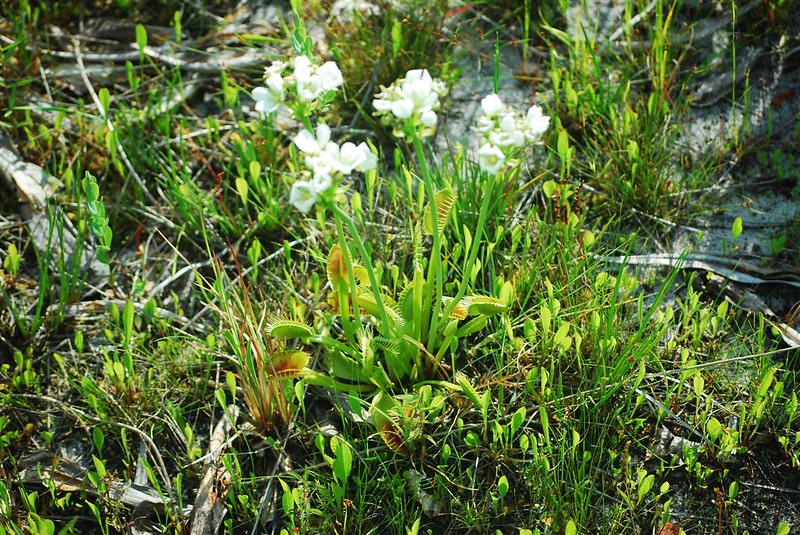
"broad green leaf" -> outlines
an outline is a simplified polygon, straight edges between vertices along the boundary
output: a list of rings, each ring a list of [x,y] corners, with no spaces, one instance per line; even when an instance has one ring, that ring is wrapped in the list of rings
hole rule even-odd
[[[244,178],[240,177],[236,177],[235,182],[236,189],[239,196],[242,201],[243,205],[247,205],[249,191],[249,187],[248,183]]]

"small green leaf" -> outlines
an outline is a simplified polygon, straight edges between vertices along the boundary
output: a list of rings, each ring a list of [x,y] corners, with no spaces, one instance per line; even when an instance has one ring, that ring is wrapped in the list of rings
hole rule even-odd
[[[94,427],[92,430],[92,435],[94,444],[98,454],[102,454],[103,447],[104,443],[104,435],[102,431],[99,427]]]
[[[513,414],[511,421],[511,436],[515,435],[523,423],[525,419],[526,415],[526,409],[523,405]]]
[[[655,478],[653,474],[649,474],[639,481],[638,490],[638,499],[640,503],[647,494],[654,487]]]
[[[723,427],[719,420],[712,416],[706,423],[706,431],[708,435],[712,440],[712,441],[716,441],[722,433]]]
[[[739,486],[738,482],[734,481],[729,485],[728,494],[728,498],[732,500],[736,499],[738,497],[739,491]]]
[[[505,312],[506,312],[508,307],[504,301],[490,296],[474,295],[466,298],[469,313],[473,315],[477,314],[485,316],[490,316]]]
[[[333,471],[334,475],[340,484],[344,485],[347,481],[352,468],[352,453],[348,444],[341,440],[337,440],[335,445],[334,454]]]
[[[781,521],[779,524],[778,529],[777,527],[776,535],[789,535],[791,531],[791,525],[785,523],[785,522]]]
[[[3,262],[3,266],[5,270],[9,275],[14,276],[18,273],[21,262],[21,258],[18,251],[16,244],[12,243],[8,246],[7,255]]]
[[[145,28],[142,24],[137,24],[135,32],[135,36],[136,40],[139,50],[140,59],[140,63],[143,62],[145,49],[148,41],[147,32]],[[176,25],[176,31],[179,29]]]
[[[182,36],[182,20],[181,22],[182,10],[175,10],[173,17],[173,22],[175,33],[175,41],[180,43]]]
[[[764,374],[760,379],[758,388],[756,394],[756,400],[764,397],[772,384],[775,375],[776,369],[775,367],[771,367]]]
[[[693,378],[693,387],[695,396],[699,399],[702,395],[704,390],[704,379],[700,373],[696,373]]]
[[[577,527],[574,521],[570,519],[567,523],[564,531],[565,535],[577,535]]]
[[[226,371],[226,384],[229,391],[231,392],[232,398],[234,400],[236,399],[237,385],[237,379],[236,374],[231,371]],[[224,391],[223,394],[224,397]]]
[[[228,405],[226,397],[224,390],[218,388],[215,392],[215,396],[219,404],[223,409],[227,408]]]
[[[548,337],[551,331],[551,326],[552,314],[547,304],[543,304],[540,308],[540,320],[542,328],[542,333]]]
[[[110,109],[110,93],[106,87],[102,87],[98,92],[98,99],[100,103],[101,109],[100,111],[103,116],[107,115]]]
[[[549,418],[547,412],[542,408],[540,411],[540,421],[542,428],[542,432],[545,440],[545,444],[549,447],[550,445],[549,422]]]
[[[393,56],[398,56],[400,52],[403,48],[402,29],[402,23],[399,19],[393,23],[391,30],[391,38],[392,44]]]
[[[131,300],[127,300],[123,308],[123,323],[124,335],[126,342],[129,342],[131,338],[133,333],[134,313],[135,311],[133,302]]]
[[[310,53],[312,46],[312,41],[310,37],[308,37],[305,26],[296,9],[293,13],[294,29],[292,37],[293,48],[300,55],[307,55]]]
[[[99,458],[93,455],[93,461],[97,474],[100,479],[104,479],[107,475],[107,471],[104,462]]]
[[[732,226],[732,230],[733,242],[737,241],[743,230],[743,222],[741,217],[737,217],[734,221]]]
[[[557,152],[560,160],[565,161],[569,158],[569,135],[565,129],[561,129],[558,136],[557,143]]]
[[[509,489],[509,484],[507,479],[505,475],[502,475],[499,479],[497,485],[498,494],[501,501],[505,496]]]
[[[238,193],[243,205],[247,206],[249,191],[249,186],[247,180],[241,177],[236,177],[235,182],[236,189]]]

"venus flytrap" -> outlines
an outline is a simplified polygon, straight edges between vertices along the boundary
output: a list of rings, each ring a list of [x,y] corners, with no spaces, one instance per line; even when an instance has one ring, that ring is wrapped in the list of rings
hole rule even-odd
[[[408,386],[429,380],[445,379],[456,366],[455,351],[458,341],[486,327],[489,317],[504,312],[508,305],[495,297],[471,294],[472,277],[487,215],[487,201],[483,203],[476,235],[470,242],[456,296],[444,294],[445,259],[442,251],[444,234],[455,200],[455,192],[447,187],[436,191],[423,139],[433,133],[442,85],[423,70],[416,70],[382,91],[375,103],[376,111],[397,135],[409,141],[415,152],[426,199],[421,221],[412,228],[415,255],[412,275],[395,295],[389,295],[382,285],[353,219],[337,201],[337,194],[314,197],[314,181],[334,190],[339,178],[352,171],[374,168],[376,162],[366,145],[338,145],[330,140],[330,130],[324,124],[298,134],[295,143],[312,178],[300,186],[309,194],[297,208],[308,209],[319,199],[332,209],[339,238],[328,254],[327,274],[343,329],[343,341],[320,335],[309,337],[309,341],[325,346],[330,352],[329,377],[306,373],[306,382],[366,393],[373,391],[372,418],[385,442],[396,451],[405,451],[405,443],[415,438],[404,431],[410,420],[426,417],[432,409],[429,403],[405,401],[402,396]],[[423,260],[423,233],[431,237],[432,248],[426,264]],[[459,384],[440,382],[440,386],[462,391],[469,383],[463,376]],[[486,418],[489,399],[475,395]],[[446,355],[453,355],[450,365],[444,362]]]

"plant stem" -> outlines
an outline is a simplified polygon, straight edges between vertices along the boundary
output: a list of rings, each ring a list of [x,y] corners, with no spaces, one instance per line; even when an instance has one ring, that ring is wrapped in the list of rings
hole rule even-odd
[[[352,260],[349,248],[345,239],[341,218],[334,212],[338,238],[339,243],[348,275],[348,284],[350,287],[350,298],[348,303],[347,292],[342,284],[334,284],[337,296],[339,307],[339,312],[344,332],[347,339],[351,344],[355,344],[355,331],[352,326],[351,317],[351,313],[355,317],[359,317],[358,310],[356,290],[352,266]]]
[[[488,209],[491,200],[496,178],[496,174],[488,173],[488,179],[486,183],[486,188],[483,194],[483,198],[479,213],[478,222],[473,236],[468,258],[465,264],[456,296],[450,301],[443,313],[444,317],[448,317],[450,313],[465,295],[473,267],[477,258],[479,243],[481,241],[487,217]]]
[[[423,299],[424,307],[433,300],[433,308],[429,324],[429,330],[426,347],[431,354],[435,354],[437,325],[442,306],[443,288],[443,274],[441,258],[441,239],[438,221],[438,214],[436,204],[434,187],[421,140],[414,136],[413,144],[429,203],[430,207],[433,245],[429,263],[433,270],[435,281],[435,297],[428,279],[425,286],[426,290]]]
[[[374,269],[369,255],[359,235],[352,218],[337,205],[334,202],[333,209],[340,237],[340,241],[343,251],[346,256],[347,262],[351,262],[350,257],[349,250],[343,242],[343,234],[341,222],[344,221],[349,229],[351,238],[355,244],[368,275],[372,292],[377,304],[380,316],[379,326],[389,329],[392,324],[389,319],[380,292],[380,286],[375,275]],[[355,288],[355,282],[352,267],[352,262],[348,266],[348,272],[351,284],[351,297],[354,311],[357,311],[357,296],[354,292]],[[391,336],[388,330],[382,333],[386,336]]]

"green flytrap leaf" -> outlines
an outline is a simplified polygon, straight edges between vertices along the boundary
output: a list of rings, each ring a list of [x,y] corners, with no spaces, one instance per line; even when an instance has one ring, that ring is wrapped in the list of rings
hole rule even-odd
[[[272,318],[267,324],[265,331],[268,336],[281,339],[302,339],[312,336],[316,333],[312,327],[303,322],[284,318]]]
[[[447,188],[437,192],[434,196],[436,207],[438,229],[441,234],[446,224],[455,202],[455,195],[452,189]],[[423,220],[425,232],[429,235],[433,233],[433,224],[431,216],[431,208],[429,203],[425,208],[423,216]]]
[[[301,350],[286,350],[272,354],[270,361],[270,368],[273,376],[282,379],[286,379],[301,376],[309,361],[309,354]]]
[[[346,257],[339,244],[334,244],[331,249],[328,256],[327,269],[328,280],[331,282],[332,286],[336,287],[340,284],[349,284],[349,272]],[[362,266],[355,264],[353,267],[353,273],[357,281],[362,284],[369,285],[369,277],[366,269]]]
[[[474,295],[466,298],[468,310],[470,315],[475,315],[490,316],[506,312],[508,308],[505,302],[499,299],[490,296]]]
[[[381,391],[376,397],[371,408],[370,412],[373,422],[385,444],[396,453],[404,454],[408,453],[404,437],[398,423],[401,406],[395,399]]]
[[[361,292],[357,297],[357,302],[360,308],[376,318],[380,317],[379,306],[374,294],[370,292]],[[383,294],[380,295],[385,306],[385,310],[389,319],[394,323],[394,326],[402,326],[404,321],[398,310],[398,308],[391,298]]]

